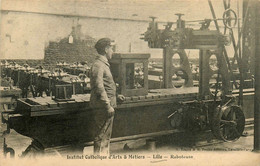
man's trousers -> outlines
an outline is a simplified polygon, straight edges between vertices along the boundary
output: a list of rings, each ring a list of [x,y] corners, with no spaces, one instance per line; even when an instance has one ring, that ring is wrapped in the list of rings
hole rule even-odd
[[[94,118],[96,126],[97,131],[94,140],[94,153],[96,154],[105,155],[109,155],[110,140],[112,132],[113,122],[114,116],[108,117],[107,114],[107,110],[103,109],[99,109],[94,111]]]

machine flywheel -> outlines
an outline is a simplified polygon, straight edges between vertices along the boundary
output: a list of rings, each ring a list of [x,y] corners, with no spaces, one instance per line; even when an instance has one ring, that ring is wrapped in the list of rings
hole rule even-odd
[[[244,130],[245,124],[245,117],[243,112],[241,108],[238,106],[232,105],[234,106],[231,106],[217,107],[213,114],[212,123],[211,122],[212,126],[211,127],[213,135],[217,138],[225,141],[228,142],[234,141],[238,139],[242,134]]]

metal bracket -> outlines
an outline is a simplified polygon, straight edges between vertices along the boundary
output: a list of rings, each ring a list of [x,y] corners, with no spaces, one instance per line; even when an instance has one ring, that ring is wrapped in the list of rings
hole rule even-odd
[[[4,139],[3,148],[4,156],[6,157],[8,153],[10,153],[10,157],[13,158],[14,158],[15,154],[15,152],[13,148],[7,146],[5,138]]]

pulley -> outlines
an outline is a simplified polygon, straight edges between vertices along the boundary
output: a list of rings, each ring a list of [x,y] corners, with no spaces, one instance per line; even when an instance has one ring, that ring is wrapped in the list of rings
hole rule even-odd
[[[225,26],[226,27],[230,29],[234,28],[236,26],[237,22],[237,16],[234,10],[230,8],[228,8],[228,9],[224,11],[223,16],[223,22]],[[234,20],[234,21],[232,24],[231,21]]]
[[[211,128],[213,135],[217,138],[225,141],[228,142],[234,141],[240,138],[244,130],[245,122],[245,117],[241,107],[235,105],[229,106],[225,105],[223,106],[219,106],[214,110],[213,117],[211,121]]]

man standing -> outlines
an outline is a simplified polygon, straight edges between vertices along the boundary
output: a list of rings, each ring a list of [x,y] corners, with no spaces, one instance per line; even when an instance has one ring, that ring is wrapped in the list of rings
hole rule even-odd
[[[110,65],[108,61],[112,58],[113,51],[112,48],[112,43],[113,41],[108,38],[103,38],[98,40],[95,47],[99,55],[97,57],[91,68],[90,75],[91,94],[90,101],[90,105],[94,112],[94,119],[96,124],[97,130],[94,140],[94,154],[104,154],[109,155],[109,148],[110,140],[112,132],[112,128],[114,116],[114,109],[116,106],[116,86],[111,73],[110,69]]]

